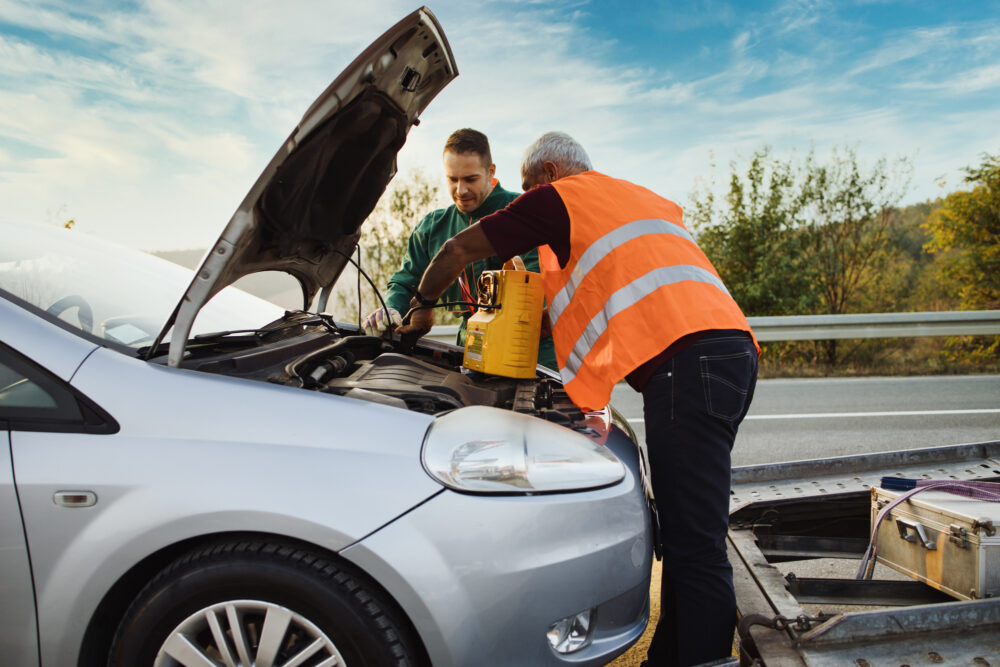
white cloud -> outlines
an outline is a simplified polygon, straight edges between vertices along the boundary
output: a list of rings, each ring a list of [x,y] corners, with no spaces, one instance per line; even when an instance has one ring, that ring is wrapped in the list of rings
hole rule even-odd
[[[85,40],[103,41],[106,37],[100,26],[93,21],[85,20],[66,10],[72,9],[72,4],[49,3],[32,1],[7,0],[0,4],[0,21],[13,25],[21,26],[49,34],[67,36]]]
[[[738,53],[741,53],[745,51],[750,41],[750,34],[747,30],[738,34],[732,41],[731,46],[734,51]]]
[[[954,38],[955,30],[949,27],[934,29],[921,29],[907,32],[898,36],[890,42],[878,49],[874,53],[862,55],[865,62],[853,68],[849,73],[852,76],[873,70],[882,69],[909,60],[950,47]]]
[[[582,1],[474,4],[444,0],[434,7],[454,50],[461,75],[430,106],[398,158],[402,169],[418,166],[437,176],[442,142],[456,127],[475,126],[490,136],[503,185],[518,190],[518,166],[524,147],[544,131],[559,128],[579,138],[600,168],[683,200],[697,179],[710,175],[711,153],[720,164],[769,144],[782,151],[856,144],[864,157],[917,155],[914,198],[928,196],[938,175],[974,162],[979,153],[1000,148],[996,119],[1000,25],[996,21],[886,33],[848,44],[837,30],[850,30],[831,3],[794,1],[776,4],[770,12],[751,12],[727,3],[650,9],[647,20],[661,33],[679,38],[684,30],[710,30],[720,35],[719,46],[683,53],[662,38],[663,50],[633,62],[622,62],[629,36],[600,30],[587,20],[604,6]],[[0,32],[0,197],[6,216],[36,219],[61,206],[85,228],[145,248],[191,247],[211,242],[307,106],[363,47],[414,7],[399,0],[379,2],[377,11],[364,3],[251,0],[238,4],[200,0],[150,0],[127,10],[65,2],[30,2],[0,1],[0,22],[44,33],[47,39],[32,42],[29,33]]]
[[[949,79],[928,81],[924,80],[902,83],[900,88],[924,91],[934,91],[950,95],[962,95],[991,90],[1000,90],[1000,65],[990,65],[970,69],[963,72],[957,72]]]

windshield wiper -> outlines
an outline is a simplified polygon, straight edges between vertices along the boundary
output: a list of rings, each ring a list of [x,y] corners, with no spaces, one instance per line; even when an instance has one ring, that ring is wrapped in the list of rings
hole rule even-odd
[[[226,337],[237,334],[243,334],[247,333],[256,335],[267,330],[263,329],[239,329],[237,330],[229,330],[197,334],[192,337],[191,341],[217,340]]]
[[[203,348],[237,334],[251,334],[238,339],[231,339],[231,344],[244,344],[250,340],[260,344],[260,333],[264,330],[254,329],[241,329],[197,334],[188,340],[188,349]],[[154,351],[148,346],[138,348],[137,352],[140,357],[148,360],[156,356],[167,354],[169,351],[170,341],[164,341],[157,345]]]
[[[294,316],[290,321],[285,319],[278,320],[258,329],[244,329],[226,330],[196,334],[188,342],[188,349],[202,349],[232,336],[244,335],[226,342],[231,345],[245,344],[251,341],[256,345],[262,344],[263,337],[290,329],[321,325],[330,333],[340,334],[341,332],[330,315],[303,311],[294,311],[285,314]],[[139,348],[137,351],[141,358],[149,359],[169,352],[169,341],[159,343],[155,350],[151,351],[149,346]]]

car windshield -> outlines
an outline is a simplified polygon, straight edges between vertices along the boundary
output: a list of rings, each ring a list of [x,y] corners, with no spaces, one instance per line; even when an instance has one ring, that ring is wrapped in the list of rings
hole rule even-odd
[[[0,289],[58,317],[69,325],[116,343],[136,348],[151,344],[192,280],[192,271],[155,256],[109,243],[73,229],[0,223]],[[256,329],[281,317],[285,310],[230,286],[217,294],[199,313],[191,334],[238,329]]]

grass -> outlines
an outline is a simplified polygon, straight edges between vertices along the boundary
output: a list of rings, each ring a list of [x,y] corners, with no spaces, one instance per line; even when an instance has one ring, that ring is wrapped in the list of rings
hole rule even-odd
[[[837,341],[836,363],[828,363],[825,359],[827,341],[774,342],[761,344],[760,378],[791,378],[950,375],[988,373],[1000,373],[1000,354],[997,335],[975,337],[953,338],[940,337],[854,340],[846,339]]]

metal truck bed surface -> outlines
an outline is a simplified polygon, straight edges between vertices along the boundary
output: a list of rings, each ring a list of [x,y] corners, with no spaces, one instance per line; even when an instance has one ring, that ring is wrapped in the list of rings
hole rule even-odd
[[[918,581],[903,577],[886,566],[876,566],[872,580],[855,579],[855,573],[870,539],[870,488],[880,486],[882,476],[923,479],[1000,481],[1000,441],[981,443],[733,468],[728,549],[733,567],[740,621],[738,629],[740,665],[856,665],[860,667],[957,664],[1000,665],[1000,597],[960,602]],[[818,570],[820,576],[802,576],[802,571]]]

